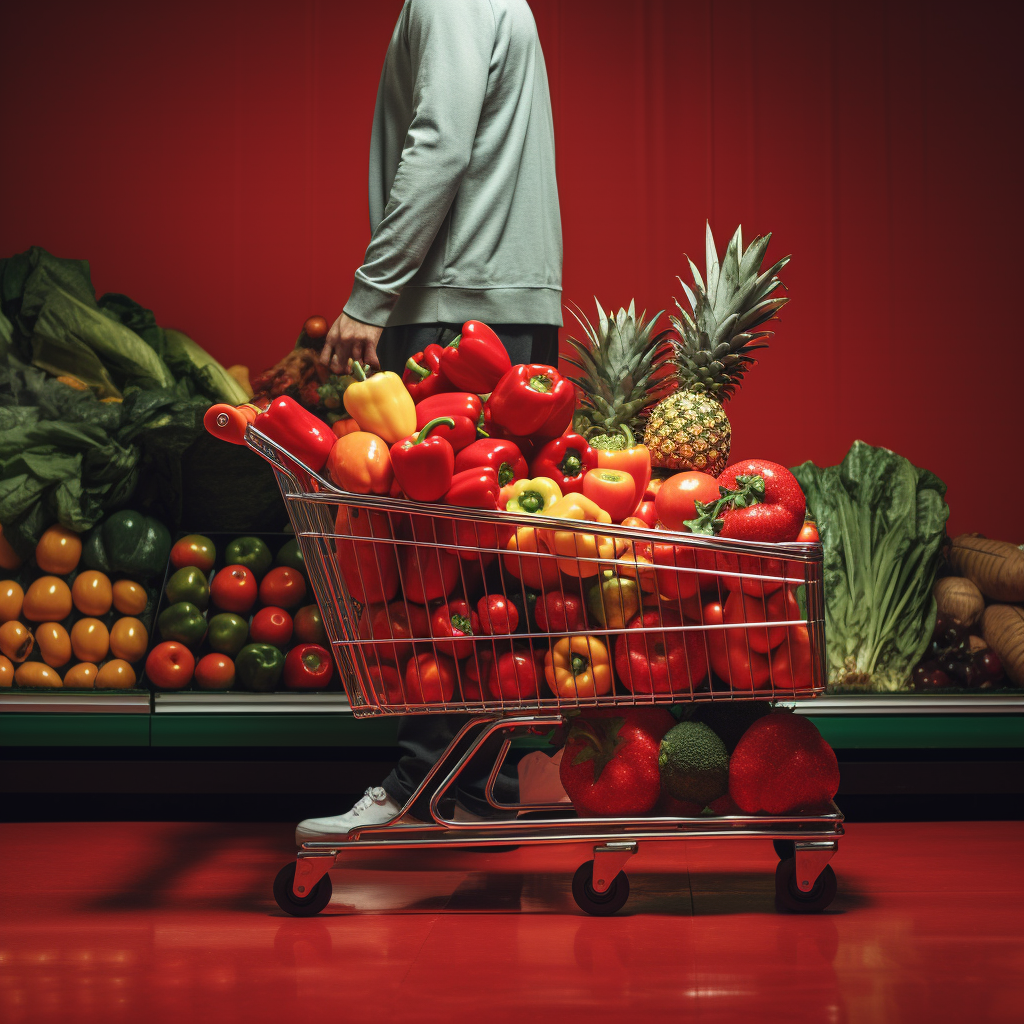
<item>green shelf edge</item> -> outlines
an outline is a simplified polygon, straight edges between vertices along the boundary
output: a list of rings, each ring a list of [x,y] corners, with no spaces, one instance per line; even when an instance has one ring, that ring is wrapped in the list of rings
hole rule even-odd
[[[0,714],[0,747],[148,747],[150,743],[150,730],[151,716],[147,714],[59,713],[31,713],[19,712]]]
[[[152,716],[151,745],[155,747],[268,746],[287,746],[392,747],[396,744],[398,718],[385,718],[357,720],[349,714],[331,713],[314,715],[290,714],[165,714]]]
[[[808,716],[834,749],[967,749],[1024,747],[1024,715],[1014,714],[988,715],[846,715]]]

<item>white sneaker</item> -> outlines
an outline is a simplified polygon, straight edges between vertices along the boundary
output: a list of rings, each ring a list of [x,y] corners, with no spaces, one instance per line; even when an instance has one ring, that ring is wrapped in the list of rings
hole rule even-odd
[[[401,806],[380,786],[368,788],[351,810],[338,816],[306,819],[299,823],[295,832],[295,840],[297,845],[312,841],[325,841],[335,836],[346,835],[352,828],[385,824],[395,818],[401,810]],[[420,823],[410,816],[406,820],[412,823]]]

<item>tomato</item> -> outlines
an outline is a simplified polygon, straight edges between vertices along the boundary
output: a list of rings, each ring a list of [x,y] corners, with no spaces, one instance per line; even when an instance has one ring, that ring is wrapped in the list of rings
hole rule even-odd
[[[11,661],[5,656],[0,656],[0,688],[8,688],[12,687],[14,679],[14,667]]]
[[[33,622],[64,620],[70,613],[72,608],[72,600],[70,588],[64,581],[54,576],[43,576],[32,583],[25,595],[22,611],[23,618]]]
[[[230,689],[234,685],[235,679],[235,665],[231,658],[221,653],[211,653],[202,658],[196,665],[194,671],[195,684],[198,689],[218,691]]]
[[[585,628],[585,619],[581,597],[577,594],[556,590],[545,593],[536,603],[534,614],[539,631],[546,633],[570,633]]]
[[[658,489],[655,499],[655,504],[658,517],[669,529],[678,531],[685,530],[684,521],[697,517],[696,502],[707,504],[717,501],[720,496],[718,481],[708,474],[696,471],[676,473],[667,479]]]
[[[252,641],[272,644],[279,647],[285,647],[290,641],[293,631],[293,623],[292,618],[284,609],[273,607],[264,607],[255,614],[249,630]]]
[[[291,610],[301,605],[306,595],[306,584],[303,575],[292,567],[280,566],[269,570],[259,585],[259,599],[264,604]]]
[[[514,633],[519,623],[519,615],[515,606],[502,595],[492,594],[481,597],[477,604],[477,614],[479,618],[481,631],[487,635],[506,635]]]
[[[767,621],[775,621],[775,616],[771,613],[766,600],[745,595],[738,591],[733,591],[724,604],[724,622],[732,624],[746,624],[748,628],[727,631],[743,638],[753,652],[764,654],[781,642],[785,635],[785,626],[773,626],[769,628],[752,628],[755,624]]]
[[[494,659],[494,655],[490,645],[476,644],[474,654],[467,659],[463,665],[460,675],[460,681],[462,693],[462,699],[467,702],[483,701],[482,681],[486,683],[489,678]]]
[[[708,654],[712,668],[717,676],[734,690],[751,690],[762,689],[769,685],[771,671],[768,657],[751,649],[744,629],[736,628],[711,630],[706,631]],[[705,605],[703,611],[703,622],[709,625],[722,625],[725,621],[724,609],[720,602],[714,601]]]
[[[171,549],[170,556],[170,564],[175,570],[187,567],[194,567],[200,569],[204,574],[209,572],[214,566],[216,559],[216,549],[212,540],[202,535],[191,534],[178,540]]]
[[[109,611],[113,601],[113,591],[110,579],[103,573],[92,569],[79,574],[74,581],[71,591],[73,605],[85,616],[103,616]]]
[[[644,499],[637,507],[634,511],[633,517],[639,519],[644,527],[654,527],[658,519],[658,515],[654,499]]]
[[[36,628],[35,638],[42,660],[48,665],[55,668],[62,667],[70,661],[72,653],[72,644],[68,633],[60,624],[53,622],[47,622],[40,625]]]
[[[330,644],[317,605],[310,604],[302,607],[295,614],[293,622],[294,634],[297,641],[303,643],[315,643],[326,647]]]
[[[293,648],[286,657],[284,667],[284,680],[286,688],[292,690],[313,690],[325,688],[330,682],[333,675],[334,666],[330,653],[324,648],[315,644],[302,644]]]
[[[317,315],[313,315],[306,320],[303,326],[303,332],[310,341],[319,341],[325,338],[328,332],[328,323],[324,317]]]
[[[81,662],[69,668],[64,676],[64,687],[75,689],[94,689],[98,670],[97,666],[89,662]]]
[[[13,620],[0,625],[0,653],[16,663],[22,662],[31,654],[35,644],[32,634],[21,622]]]
[[[131,662],[138,662],[146,652],[149,640],[148,633],[144,625],[139,619],[132,617],[122,617],[115,622],[110,633],[110,652],[116,658]]]
[[[493,699],[516,701],[536,697],[538,690],[538,669],[536,660],[529,651],[505,650],[491,665],[487,680],[488,691]]]
[[[814,521],[806,519],[796,539],[797,541],[803,543],[816,543],[820,542],[819,532]]]
[[[258,591],[255,575],[247,568],[240,565],[228,565],[216,574],[210,586],[210,594],[214,604],[223,611],[247,614],[256,602]],[[274,604],[279,602],[266,602]]]
[[[103,622],[95,618],[82,618],[73,625],[70,638],[74,654],[78,660],[97,663],[106,658],[109,648],[109,632]]]
[[[369,665],[370,687],[380,703],[388,705],[401,705],[406,703],[403,688],[402,676],[394,665],[387,664]]]
[[[707,676],[708,664],[703,637],[696,631],[681,631],[682,619],[676,611],[667,608],[663,613],[656,610],[643,611],[629,622],[627,630],[616,638],[614,654],[615,671],[618,679],[628,691],[639,694],[691,692]]]
[[[656,566],[664,567],[656,570],[657,588],[662,597],[671,601],[690,598],[697,593],[700,579],[699,574],[689,570],[696,569],[697,562],[694,550],[683,545],[665,544],[656,543],[652,545],[636,544],[637,557],[650,558]]]
[[[15,580],[5,580],[0,583],[0,623],[18,619],[21,614],[25,593],[22,588]]]
[[[424,704],[441,703],[451,701],[454,691],[457,670],[456,663],[449,657],[425,652],[410,659],[404,674],[405,690],[409,703]]]
[[[55,525],[48,528],[41,536],[36,547],[36,562],[43,572],[58,575],[67,575],[74,571],[78,564],[82,553],[82,542],[78,534],[59,525]]]
[[[185,645],[172,641],[168,641],[155,646],[150,652],[146,660],[145,671],[149,680],[160,689],[182,689],[191,681],[195,667],[194,657]]]
[[[99,668],[94,683],[95,689],[114,689],[121,690],[134,688],[136,684],[136,676],[133,667],[123,659],[115,658],[107,662]]]
[[[15,682],[20,687],[43,688],[59,688],[63,685],[59,674],[52,668],[40,662],[30,662],[18,665],[15,671]]]
[[[145,587],[140,584],[130,580],[120,580],[113,583],[112,594],[113,605],[120,614],[136,616],[144,611],[148,602],[148,594]]]
[[[807,625],[789,626],[788,637],[776,648],[771,657],[771,674],[773,686],[777,689],[798,690],[813,688],[813,674],[811,660],[811,649]]]
[[[410,641],[415,638],[428,638],[430,634],[429,618],[425,609],[415,604],[408,605],[399,600],[387,605],[365,606],[356,629],[359,637],[364,640],[393,641]],[[413,644],[409,642],[395,643],[389,642],[362,645],[364,657],[370,662],[379,661],[401,663],[413,653]]]

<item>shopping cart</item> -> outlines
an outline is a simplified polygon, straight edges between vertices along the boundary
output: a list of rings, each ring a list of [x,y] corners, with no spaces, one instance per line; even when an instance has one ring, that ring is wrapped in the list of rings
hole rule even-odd
[[[825,692],[822,556],[819,544],[765,545],[616,525],[598,525],[539,516],[435,505],[340,491],[250,425],[243,438],[275,471],[355,718],[463,712],[470,717],[397,817],[383,825],[360,827],[329,841],[306,842],[274,882],[278,906],[293,916],[312,916],[328,905],[333,887],[328,873],[352,850],[408,848],[485,847],[546,843],[587,844],[594,853],[576,872],[571,890],[580,908],[593,915],[613,915],[627,900],[630,886],[623,868],[643,842],[707,838],[772,840],[780,861],[776,873],[777,905],[794,911],[819,912],[833,900],[837,882],[829,864],[843,830],[843,817],[834,803],[821,813],[778,816],[737,814],[619,818],[579,818],[566,803],[508,805],[495,798],[495,784],[515,738],[561,729],[573,713],[608,706],[672,705],[690,701],[803,700]],[[568,631],[533,628],[530,606],[556,592],[573,594],[594,610],[593,584],[598,583],[597,614],[605,627],[583,629],[596,653],[626,650],[613,689],[606,694],[547,688],[540,665]],[[516,605],[525,627],[513,636],[473,636],[471,654],[456,662],[451,640],[433,635],[422,604],[455,589],[469,597],[497,595]],[[452,800],[460,777],[483,747],[496,751],[485,795],[498,816],[482,821],[455,820]],[[739,621],[726,621],[717,611],[732,590],[743,591]],[[786,636],[769,661],[765,635],[781,629]],[[410,814],[419,801],[429,801],[430,821],[422,822]],[[642,600],[642,622],[622,628],[635,613],[634,598]],[[537,543],[537,531],[549,530],[548,544]]]

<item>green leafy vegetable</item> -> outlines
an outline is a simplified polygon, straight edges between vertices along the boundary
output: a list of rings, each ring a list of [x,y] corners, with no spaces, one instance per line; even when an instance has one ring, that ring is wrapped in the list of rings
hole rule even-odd
[[[913,466],[908,460],[890,451],[856,440],[841,465],[821,468],[810,462],[792,469],[806,495],[808,512],[816,521],[823,546],[828,669],[830,684],[837,688],[892,691],[906,687],[912,668],[925,651],[934,627],[936,608],[932,592],[948,515],[944,483],[930,471]]]

